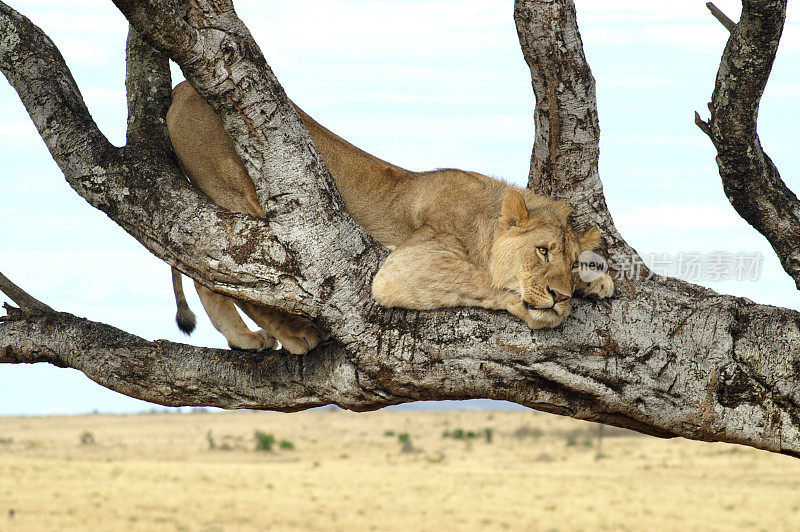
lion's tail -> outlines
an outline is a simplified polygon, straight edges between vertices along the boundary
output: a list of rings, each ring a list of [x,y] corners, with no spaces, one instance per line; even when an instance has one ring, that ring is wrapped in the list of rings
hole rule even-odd
[[[196,316],[189,307],[183,291],[182,276],[180,272],[172,267],[172,277],[173,289],[177,307],[176,322],[179,328],[184,334],[188,335],[192,333],[196,325]]]

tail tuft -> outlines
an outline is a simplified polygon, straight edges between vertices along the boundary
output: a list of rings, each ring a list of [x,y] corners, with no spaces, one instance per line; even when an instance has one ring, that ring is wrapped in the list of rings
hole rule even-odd
[[[176,318],[176,322],[180,330],[187,335],[191,334],[195,328],[196,324],[196,317],[189,307],[184,295],[182,284],[182,277],[180,272],[176,269],[172,267],[172,278],[173,290],[177,308]]]
[[[178,307],[176,315],[176,322],[179,329],[186,335],[190,335],[194,330],[196,326],[196,317],[193,311],[188,306]]]

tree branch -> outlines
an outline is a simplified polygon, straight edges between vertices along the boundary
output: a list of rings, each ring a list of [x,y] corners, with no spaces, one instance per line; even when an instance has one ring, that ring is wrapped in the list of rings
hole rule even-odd
[[[536,97],[534,116],[536,130],[529,176],[528,187],[540,193],[567,200],[574,208],[573,218],[578,228],[587,229],[593,225],[598,226],[605,239],[606,251],[612,267],[638,255],[618,233],[607,207],[598,170],[600,132],[596,100],[595,81],[585,57],[576,19],[575,7],[572,0],[545,1],[537,0],[515,0],[514,17],[524,57],[530,69],[533,89]],[[627,290],[631,288],[622,283],[620,289]]]
[[[0,44],[0,69],[14,86],[70,185],[93,206],[103,211],[154,254],[218,292],[242,299],[269,305],[280,305],[297,312],[315,314],[306,294],[317,292],[319,280],[305,278],[294,251],[276,239],[270,226],[262,220],[225,210],[212,203],[190,186],[172,158],[156,151],[115,148],[99,133],[60,54],[52,42],[26,18],[0,2],[0,15],[5,38]],[[134,58],[141,56],[141,51],[131,51],[129,74],[131,105],[152,114],[163,102],[138,98],[139,91],[149,91],[151,85],[133,76],[148,72],[147,63],[133,66]],[[164,115],[146,114],[141,120],[154,122]],[[131,134],[137,136],[138,126],[134,125]],[[156,78],[163,88],[163,76]],[[208,238],[197,239],[201,233]]]
[[[728,17],[716,6],[711,2],[707,2],[706,6],[714,17],[731,33],[735,32],[736,27],[736,23],[734,22]]]
[[[166,126],[165,117],[171,101],[172,85],[168,59],[145,42],[134,29],[130,27],[126,47],[126,87],[128,107],[127,145],[138,150],[145,148],[156,152],[165,157],[171,156],[171,146]]]
[[[167,405],[207,405],[237,408],[297,410],[330,403],[361,412],[407,401],[484,398],[508,400],[543,411],[625,427],[661,437],[683,436],[694,439],[740,443],[800,457],[800,393],[797,376],[800,365],[800,313],[769,307],[699,289],[682,292],[673,290],[684,284],[676,282],[672,291],[662,283],[643,286],[641,298],[610,302],[599,319],[588,303],[580,306],[562,330],[530,332],[505,314],[468,309],[457,312],[456,322],[449,311],[396,312],[381,324],[387,333],[374,340],[373,350],[354,359],[336,341],[301,358],[283,353],[268,355],[199,348],[162,341],[148,342],[108,326],[61,313],[32,316],[14,312],[0,326],[0,362],[47,362],[79,369],[104,386],[138,398]],[[414,332],[402,319],[414,313]],[[764,331],[770,331],[770,342],[764,342]]]
[[[363,309],[360,302],[371,299],[370,281],[387,252],[350,218],[329,173],[322,162],[316,147],[250,33],[227,0],[198,0],[191,3],[179,20],[174,21],[176,10],[172,4],[151,0],[114,0],[116,4],[143,37],[180,65],[186,77],[219,115],[255,185],[274,239],[282,244],[294,262],[294,275],[304,294],[287,299],[298,303],[291,309],[315,317],[329,332],[345,334],[353,327],[343,316],[343,309]],[[336,290],[324,292],[320,299],[320,283],[335,283]]]
[[[785,271],[795,280],[796,286],[800,289],[800,204],[794,193],[784,184],[776,167],[763,150],[757,132],[757,119],[759,104],[773,64],[785,21],[786,0],[745,0],[739,23],[735,25],[722,56],[710,107],[711,117],[708,122],[710,137],[718,153],[717,162],[725,193],[735,210],[751,225],[769,241],[778,256]]]
[[[38,300],[23,290],[11,281],[0,272],[0,292],[4,293],[14,302],[24,309],[36,312],[53,312],[52,308]]]
[[[102,178],[103,164],[117,155],[117,151],[100,131],[90,114],[79,90],[61,54],[49,38],[29,20],[0,1],[0,26],[2,33],[0,44],[0,68],[19,95],[49,151],[74,188],[79,189],[91,189],[93,182]],[[29,72],[36,72],[36,77],[30,77]]]
[[[47,362],[58,366],[78,369],[100,384],[123,394],[167,406],[218,406],[228,408],[254,408],[287,411],[297,411],[334,402],[355,409],[374,398],[366,391],[361,394],[353,387],[355,368],[343,355],[341,348],[329,349],[325,355],[313,354],[303,357],[280,354],[265,356],[259,353],[203,348],[161,340],[151,342],[105,324],[94,322],[65,313],[53,312],[33,316],[13,308],[0,327],[0,363],[24,363]]]

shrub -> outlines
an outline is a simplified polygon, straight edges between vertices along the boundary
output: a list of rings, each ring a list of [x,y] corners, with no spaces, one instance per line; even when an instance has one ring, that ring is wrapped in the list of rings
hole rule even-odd
[[[256,446],[256,450],[263,451],[271,451],[276,441],[274,436],[270,433],[265,433],[261,431],[255,430]]]
[[[95,444],[95,439],[92,433],[88,431],[84,431],[80,436],[80,440],[79,440],[81,445],[91,445]]]
[[[442,436],[445,438],[451,438],[461,440],[474,440],[483,437],[486,439],[487,443],[491,443],[493,438],[493,428],[486,428],[478,432],[470,430],[467,431],[461,428],[457,428],[450,431],[445,431]]]
[[[543,434],[542,430],[538,428],[534,428],[527,425],[524,425],[517,428],[512,434],[513,437],[519,439],[529,438],[536,439],[540,438]]]
[[[411,441],[411,436],[407,433],[399,433],[398,436],[398,440],[401,445],[401,452],[406,453],[414,452],[415,450]]]
[[[284,439],[279,442],[279,448],[283,450],[293,450],[294,446],[293,442],[289,441],[289,440]]]
[[[582,447],[592,447],[592,434],[587,430],[580,428],[566,431],[563,434],[565,438],[565,443],[567,447],[581,446]]]

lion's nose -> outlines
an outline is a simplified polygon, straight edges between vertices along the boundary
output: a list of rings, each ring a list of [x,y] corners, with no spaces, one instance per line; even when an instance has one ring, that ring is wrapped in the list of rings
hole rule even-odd
[[[555,304],[571,299],[571,297],[554,290],[547,286],[546,289],[548,293],[552,296]]]

